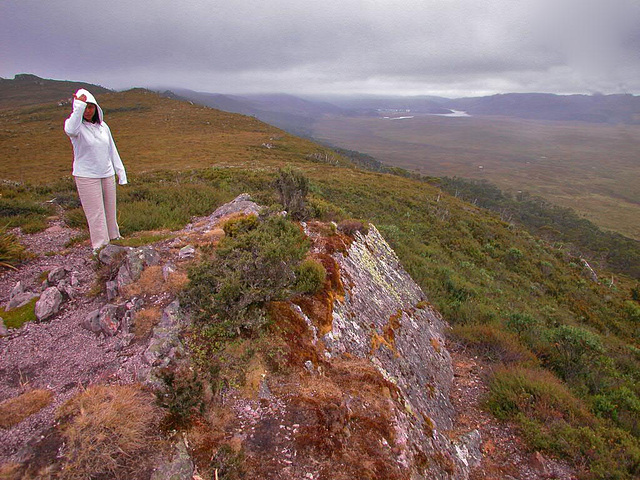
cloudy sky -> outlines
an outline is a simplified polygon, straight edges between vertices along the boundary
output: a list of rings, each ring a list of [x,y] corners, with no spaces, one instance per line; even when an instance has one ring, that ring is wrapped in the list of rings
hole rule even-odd
[[[174,86],[209,92],[232,93],[260,92],[319,93],[429,94],[448,96],[480,95],[509,92],[602,93],[640,93],[640,0],[184,0],[176,3],[163,0],[0,0],[0,77],[11,78],[17,73],[33,73],[42,77],[86,81],[117,89],[139,86]]]

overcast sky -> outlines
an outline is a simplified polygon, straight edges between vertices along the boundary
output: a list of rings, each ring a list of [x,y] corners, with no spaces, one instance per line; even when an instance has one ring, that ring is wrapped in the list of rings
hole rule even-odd
[[[513,92],[590,93],[640,93],[640,0],[184,0],[176,3],[165,0],[0,0],[0,77],[11,78],[17,73],[31,73],[47,78],[85,81],[120,90],[136,86],[174,86],[209,92],[232,93],[260,92],[317,93],[431,94],[451,97]]]

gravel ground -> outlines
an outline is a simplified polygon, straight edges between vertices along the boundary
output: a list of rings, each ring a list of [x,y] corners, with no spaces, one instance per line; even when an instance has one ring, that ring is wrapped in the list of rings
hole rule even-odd
[[[0,464],[9,461],[22,461],[29,452],[24,447],[35,440],[54,425],[56,408],[79,391],[93,383],[130,383],[136,380],[136,371],[142,367],[140,355],[145,347],[135,343],[122,350],[118,349],[119,336],[110,338],[100,337],[84,329],[80,324],[86,315],[106,303],[104,296],[93,297],[88,294],[96,281],[95,266],[88,241],[70,248],[63,247],[69,239],[81,234],[78,230],[66,228],[55,221],[47,231],[25,236],[18,231],[13,233],[38,257],[20,266],[17,271],[5,270],[0,275],[0,302],[6,303],[12,288],[20,280],[27,290],[39,292],[43,272],[47,272],[58,266],[65,266],[79,281],[74,297],[63,303],[60,312],[50,321],[28,323],[20,329],[11,329],[8,337],[0,338],[0,402],[17,396],[31,389],[48,389],[54,393],[54,400],[49,406],[7,430],[0,430]]]

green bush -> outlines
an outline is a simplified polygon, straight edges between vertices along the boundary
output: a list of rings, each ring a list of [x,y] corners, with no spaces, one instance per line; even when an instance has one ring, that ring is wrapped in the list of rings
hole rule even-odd
[[[548,342],[554,346],[555,355],[550,361],[552,368],[557,372],[566,380],[571,380],[587,372],[596,361],[597,357],[604,352],[604,348],[599,336],[583,328],[569,325],[562,325],[548,331]]]
[[[203,414],[205,407],[203,396],[203,390],[204,386],[196,372],[191,372],[186,368],[182,368],[175,371],[171,370],[165,370],[160,373],[160,377],[165,385],[165,389],[157,393],[158,402],[163,408],[167,409],[167,414],[164,420],[164,426],[168,429],[184,428],[190,425],[194,414]]]
[[[507,252],[505,256],[505,262],[508,266],[513,267],[517,266],[521,262],[524,257],[523,253],[519,248],[511,247]]]
[[[254,228],[236,232],[233,236],[223,238],[216,251],[211,253],[198,265],[189,272],[190,282],[183,295],[184,304],[190,308],[196,321],[216,324],[220,330],[230,336],[253,331],[260,327],[265,318],[263,307],[268,302],[284,298],[292,292],[295,280],[295,270],[308,251],[309,243],[299,226],[277,215],[256,224]]]
[[[640,305],[635,301],[628,300],[624,302],[624,311],[630,321],[640,323]]]
[[[538,324],[536,319],[527,314],[519,313],[511,313],[504,323],[507,329],[519,335],[523,334],[529,331]]]
[[[312,259],[306,259],[296,269],[295,291],[306,294],[312,294],[317,292],[323,287],[326,277],[326,270],[320,262]]]
[[[250,215],[248,216],[233,218],[229,220],[223,225],[223,229],[227,237],[235,237],[244,233],[246,233],[252,230],[258,226],[258,219],[256,215]]]

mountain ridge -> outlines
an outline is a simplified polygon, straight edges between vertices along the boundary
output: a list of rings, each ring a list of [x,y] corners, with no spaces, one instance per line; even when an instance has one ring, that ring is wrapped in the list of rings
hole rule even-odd
[[[596,280],[568,249],[531,235],[491,213],[412,178],[358,170],[341,155],[250,118],[166,98],[141,90],[102,95],[112,131],[130,175],[130,185],[119,189],[119,219],[126,241],[152,243],[167,231],[182,229],[192,216],[205,215],[245,191],[275,211],[282,211],[281,198],[273,189],[281,170],[301,173],[308,181],[307,208],[312,219],[321,220],[327,248],[339,254],[350,243],[344,240],[345,231],[356,237],[365,225],[360,219],[373,223],[435,307],[454,328],[447,341],[487,363],[485,388],[490,412],[517,425],[533,450],[571,464],[582,473],[597,478],[635,478],[640,464],[637,417],[638,387],[637,320],[640,316],[638,283],[604,271]],[[0,184],[2,221],[32,221],[53,216],[65,224],[81,226],[84,221],[70,177],[69,146],[61,127],[69,106],[45,105],[2,111],[0,132],[10,163],[26,168],[26,163],[45,162],[23,176],[40,183],[6,182]],[[317,385],[357,373],[348,368],[310,377],[306,398],[319,409],[322,428],[344,433],[343,425],[359,426],[349,412],[347,399],[323,390],[331,401],[318,403]],[[207,468],[238,468],[242,461],[234,453],[244,439],[230,438],[225,450],[203,428],[216,415],[198,418],[193,428],[184,432]],[[404,332],[398,329],[408,312],[396,312],[380,324],[369,345],[361,344],[361,351],[393,355],[393,345]],[[261,365],[249,364],[246,373],[238,363],[246,360],[242,342],[229,344],[229,367],[248,375],[247,384],[260,391]],[[321,435],[306,430],[302,440],[330,450],[335,435]],[[276,308],[276,313],[293,327],[291,340],[300,341],[306,324]],[[341,302],[339,289],[306,305],[326,314],[328,301]],[[456,468],[446,456],[418,457],[428,467]],[[256,224],[246,219],[229,227],[230,237]],[[198,238],[205,244],[214,242],[226,232],[220,228]],[[194,396],[199,390],[187,370],[182,378]],[[436,337],[426,346],[432,352],[443,351],[442,340]],[[270,444],[260,430],[252,441],[257,448]],[[266,364],[283,367],[277,347]],[[385,383],[365,375],[369,382],[361,385],[375,390]],[[319,333],[324,335],[334,315],[324,315]],[[502,478],[521,474],[512,470],[497,470]],[[42,263],[52,259],[45,247],[38,258]],[[386,435],[386,443],[401,442],[401,436]],[[239,382],[212,382],[224,389]],[[89,253],[87,241],[80,236],[76,241]],[[171,248],[178,250],[189,246],[178,240]],[[427,385],[418,385],[427,393],[438,394]],[[272,339],[268,331],[253,339]],[[328,271],[327,278],[334,282],[337,272]],[[378,269],[371,266],[369,273],[379,278]],[[163,285],[162,272],[156,269],[157,280]],[[30,233],[20,233],[20,237],[28,242]],[[369,424],[379,432],[384,424]],[[321,479],[335,477],[336,469]],[[253,408],[242,420],[252,418]],[[496,446],[485,444],[488,453]],[[212,358],[201,350],[201,358]]]

